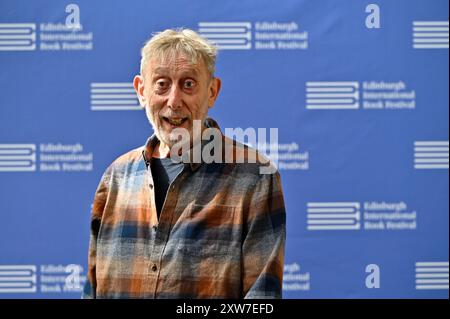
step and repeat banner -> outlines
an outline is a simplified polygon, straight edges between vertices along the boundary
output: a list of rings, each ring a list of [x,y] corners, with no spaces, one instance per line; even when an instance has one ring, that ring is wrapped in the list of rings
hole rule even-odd
[[[50,1],[0,0],[0,298],[79,298],[86,276],[91,202],[103,170],[118,156],[145,143],[152,130],[132,88],[132,79],[139,70],[140,49],[151,34],[169,28],[187,27],[197,31],[220,47],[216,75],[222,79],[222,92],[210,114],[224,128],[278,128],[278,139],[255,145],[264,152],[279,146],[278,166],[282,179],[287,212],[287,234],[283,298],[448,298],[449,280],[449,118],[449,7],[448,0],[379,0],[197,1]]]

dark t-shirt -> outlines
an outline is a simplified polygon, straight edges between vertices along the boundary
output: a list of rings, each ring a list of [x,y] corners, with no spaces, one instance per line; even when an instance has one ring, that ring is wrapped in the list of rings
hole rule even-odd
[[[178,174],[182,171],[184,164],[180,163],[173,162],[170,158],[152,158],[151,165],[151,170],[154,182],[155,192],[155,200],[158,218],[159,220],[160,213],[162,209],[168,188]]]

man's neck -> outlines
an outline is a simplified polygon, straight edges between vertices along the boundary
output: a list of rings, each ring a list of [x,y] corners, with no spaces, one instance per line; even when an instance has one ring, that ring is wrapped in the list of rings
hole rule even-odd
[[[166,158],[170,157],[170,147],[166,144],[160,141],[156,146],[153,151],[152,157],[157,158]]]
[[[170,158],[170,153],[172,146],[170,146],[159,140],[158,144],[155,147],[153,151],[152,157],[157,158]],[[198,136],[196,135],[193,136],[194,140],[194,142],[191,140],[189,148],[192,148],[193,145],[202,142],[202,138],[201,137],[203,132],[206,128],[203,124],[201,127],[201,132]]]

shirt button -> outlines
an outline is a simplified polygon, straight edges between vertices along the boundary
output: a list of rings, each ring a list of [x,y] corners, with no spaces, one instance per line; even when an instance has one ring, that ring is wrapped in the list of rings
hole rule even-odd
[[[149,184],[150,189],[153,189],[153,184]]]
[[[156,272],[154,271],[157,271],[157,267],[156,264],[153,264],[152,269],[151,267],[152,271]]]

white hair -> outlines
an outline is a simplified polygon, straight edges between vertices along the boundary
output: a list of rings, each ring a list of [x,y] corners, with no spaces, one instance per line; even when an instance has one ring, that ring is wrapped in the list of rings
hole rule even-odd
[[[197,63],[199,57],[203,59],[208,71],[212,77],[215,71],[215,65],[217,54],[217,47],[202,37],[194,31],[189,29],[168,29],[162,32],[154,34],[145,44],[141,51],[141,59],[140,72],[142,76],[149,60],[154,57],[163,59],[175,55],[182,54],[194,64]]]

